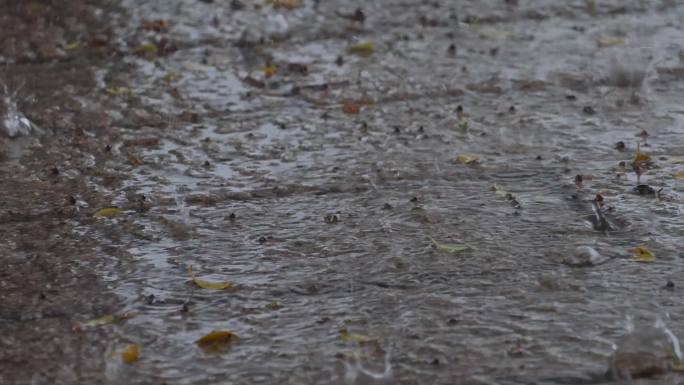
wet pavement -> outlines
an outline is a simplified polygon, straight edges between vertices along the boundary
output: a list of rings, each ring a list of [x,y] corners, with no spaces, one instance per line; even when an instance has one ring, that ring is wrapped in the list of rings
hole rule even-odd
[[[107,148],[107,156],[95,155],[89,185],[103,196],[90,199],[87,212],[70,222],[73,239],[87,239],[103,289],[83,290],[85,298],[113,292],[121,305],[96,312],[77,307],[63,309],[73,322],[129,312],[125,320],[72,333],[105,349],[95,365],[105,383],[366,384],[519,384],[680,383],[682,298],[681,201],[683,160],[681,96],[684,92],[680,22],[684,8],[675,2],[607,1],[535,1],[329,2],[272,0],[269,4],[239,1],[121,1],[123,17],[112,17],[111,60],[92,69],[107,124],[101,130],[84,127],[85,136]],[[213,330],[230,330],[237,338],[220,354],[205,352],[194,342]],[[207,290],[194,285],[189,268],[202,279],[234,283],[228,291]],[[128,365],[116,354],[130,342],[140,346],[140,359]],[[112,205],[122,210],[112,217],[93,217],[97,209]],[[64,373],[83,379],[75,364],[63,361]],[[33,377],[34,383],[47,383],[50,377]]]

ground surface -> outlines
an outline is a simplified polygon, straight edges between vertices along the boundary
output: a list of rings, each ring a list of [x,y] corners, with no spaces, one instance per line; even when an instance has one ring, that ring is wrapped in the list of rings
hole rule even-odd
[[[681,190],[684,77],[680,22],[684,8],[673,1],[398,1],[356,2],[123,0],[72,5],[46,1],[2,2],[3,35],[0,56],[8,100],[16,102],[18,111],[35,124],[28,135],[2,139],[0,228],[6,268],[0,273],[0,383],[229,384],[416,384],[545,384],[610,383],[633,377],[644,383],[679,383],[676,336],[683,335]],[[205,351],[194,342],[213,330],[230,330],[238,337],[220,354]],[[192,284],[189,267],[204,280],[233,282],[233,288],[216,292]],[[140,346],[140,360],[123,364],[120,352],[128,343]],[[652,263],[629,260],[635,246],[643,246],[656,256]],[[631,165],[638,142],[652,160],[639,162],[640,180]],[[433,245],[432,240],[468,246],[456,253]],[[585,259],[576,246],[588,246],[606,258]],[[98,215],[100,209],[115,206],[122,210],[109,217]],[[83,322],[114,314],[100,326]],[[591,208],[598,193],[601,197],[601,214]]]

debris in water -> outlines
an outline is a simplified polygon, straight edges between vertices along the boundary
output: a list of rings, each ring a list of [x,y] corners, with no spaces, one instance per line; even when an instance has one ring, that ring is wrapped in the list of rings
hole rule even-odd
[[[356,43],[347,48],[348,53],[354,54],[366,57],[371,56],[374,52],[374,43],[369,41],[365,42]]]
[[[228,351],[231,345],[237,338],[237,336],[228,330],[214,330],[197,340],[196,343],[201,349],[208,353],[224,353]]]
[[[127,364],[131,364],[139,360],[140,354],[140,350],[139,345],[135,344],[129,344],[122,350],[120,354],[123,362]]]
[[[233,287],[233,283],[226,281],[218,281],[214,282],[201,279],[197,278],[191,267],[187,268],[191,276],[191,281],[197,286],[201,288],[212,290],[224,290],[229,289]]]
[[[577,246],[572,255],[564,258],[562,261],[563,264],[574,267],[587,267],[599,265],[604,263],[610,260],[611,258],[601,254],[592,247],[588,246]]]
[[[362,334],[353,333],[349,333],[345,327],[339,330],[340,335],[340,339],[345,342],[366,343],[376,341],[379,339],[376,337],[372,337]]]
[[[456,157],[455,162],[461,164],[474,164],[478,163],[480,159],[478,156],[467,154],[461,154]]]
[[[431,243],[431,247],[439,252],[454,253],[460,252],[468,249],[468,246],[464,244],[457,244],[447,243],[443,244],[436,241],[431,237],[429,237]]]
[[[630,259],[632,261],[639,262],[643,262],[650,263],[655,261],[655,256],[648,250],[642,246],[631,248],[626,250],[632,255]]]
[[[121,209],[117,207],[106,207],[108,208],[103,208],[97,211],[94,215],[94,216],[99,217],[105,217],[109,218],[117,216],[121,213]]]
[[[651,157],[649,155],[645,154],[640,151],[640,143],[637,143],[637,147],[636,150],[635,155],[631,163],[633,167],[636,166],[642,166],[647,164],[651,161]]]

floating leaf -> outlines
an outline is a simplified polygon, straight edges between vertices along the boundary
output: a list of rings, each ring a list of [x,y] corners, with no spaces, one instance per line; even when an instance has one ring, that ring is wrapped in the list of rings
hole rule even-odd
[[[140,350],[139,345],[135,344],[128,344],[121,352],[121,357],[123,362],[127,364],[131,364],[139,360],[140,354]]]
[[[617,37],[604,37],[596,40],[598,46],[602,48],[616,46],[624,45],[625,43],[625,39]]]
[[[211,353],[221,353],[225,352],[229,350],[230,346],[238,337],[231,332],[226,330],[214,330],[197,340],[196,344],[205,351]]]
[[[168,30],[169,26],[169,22],[166,20],[160,19],[156,19],[158,20],[143,20],[141,24],[141,28],[144,30],[159,32],[162,32]]]
[[[267,0],[265,4],[270,4],[272,7],[277,8],[294,9],[302,6],[302,1],[300,0]]]
[[[93,327],[107,325],[112,323],[117,320],[115,316],[110,314],[111,315],[106,315],[102,317],[87,321],[81,322],[78,324],[82,327]]]
[[[632,254],[631,260],[637,262],[655,262],[655,257],[652,253],[642,246],[637,247],[626,250]]]
[[[461,154],[456,157],[455,162],[461,164],[474,164],[478,162],[479,162],[479,157],[474,155],[466,154]]]
[[[358,55],[363,56],[371,56],[374,52],[374,43],[369,41],[365,42],[362,42],[351,45],[347,50],[349,53]]]
[[[169,72],[161,78],[164,81],[169,83],[172,82],[182,79],[182,75],[172,71]]]
[[[361,105],[355,103],[349,102],[345,103],[344,103],[342,107],[342,111],[346,114],[353,115],[358,114],[360,111]]]
[[[120,214],[121,213],[121,209],[117,207],[109,207],[107,208],[103,208],[97,211],[94,215],[94,216],[99,217],[107,217],[109,218],[114,217]]]
[[[130,95],[133,93],[132,92],[129,88],[125,87],[109,87],[111,88],[106,88],[106,92],[111,95],[118,96]]]
[[[138,156],[134,155],[128,155],[127,158],[128,163],[134,167],[137,167],[141,165],[142,164],[142,160]]]
[[[682,172],[679,172],[673,175],[677,179],[684,179],[684,171],[680,171]]]
[[[460,118],[458,122],[458,128],[461,130],[467,130],[469,126],[469,124],[468,120],[464,118]]]
[[[275,64],[268,64],[268,65],[261,68],[258,70],[264,74],[264,77],[269,78],[276,74],[277,72],[277,68]]]
[[[496,40],[500,40],[508,38],[511,34],[510,32],[506,31],[497,30],[492,28],[482,28],[479,33],[479,36],[482,38]]]
[[[463,244],[439,243],[430,237],[431,247],[437,251],[441,252],[452,253],[457,253],[468,249],[468,246]]]
[[[631,163],[631,164],[635,166],[639,166],[649,162],[651,161],[651,157],[649,155],[645,154],[640,151],[640,145],[638,142],[636,150],[635,155]]]
[[[514,199],[513,195],[502,188],[495,183],[491,187],[491,191],[495,192],[496,196],[500,198],[508,200],[512,200]]]
[[[197,278],[192,270],[192,268],[188,268],[189,273],[190,273],[192,278],[192,282],[197,286],[201,288],[213,290],[224,290],[229,289],[233,287],[233,283],[226,281],[218,281],[214,282],[201,279]]]
[[[340,339],[345,342],[368,343],[368,342],[377,341],[377,338],[361,334],[353,333],[349,333],[347,329],[344,328],[340,330]]]
[[[79,46],[81,45],[79,41],[73,41],[75,42],[68,43],[65,47],[66,50],[75,50],[81,47]]]
[[[159,51],[158,47],[154,44],[150,43],[146,44],[142,44],[136,47],[134,51],[135,53],[140,55],[149,54],[155,54]]]
[[[282,308],[283,306],[277,301],[272,301],[272,302],[266,305],[266,308],[270,310],[277,310]]]

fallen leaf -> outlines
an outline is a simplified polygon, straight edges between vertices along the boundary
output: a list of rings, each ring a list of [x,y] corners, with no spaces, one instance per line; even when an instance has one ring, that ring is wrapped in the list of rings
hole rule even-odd
[[[182,79],[182,75],[172,71],[170,71],[161,78],[164,81],[169,83],[172,82]]]
[[[107,208],[103,208],[97,211],[94,215],[94,216],[99,217],[107,217],[109,218],[114,217],[120,214],[121,213],[121,209],[117,207],[109,207]]]
[[[464,118],[460,118],[458,122],[458,128],[461,130],[467,130],[469,126],[469,124],[468,120]]]
[[[137,167],[141,165],[142,164],[142,160],[138,156],[134,155],[128,155],[127,158],[128,163],[134,167]]]
[[[110,324],[116,321],[116,317],[115,316],[110,314],[111,315],[106,315],[102,317],[90,320],[89,321],[79,322],[80,327],[94,327],[106,325]]]
[[[189,273],[190,273],[192,278],[192,282],[197,286],[201,288],[213,290],[224,290],[229,289],[233,287],[233,283],[226,281],[218,281],[214,282],[201,279],[197,278],[192,270],[192,268],[188,268]]]
[[[123,362],[127,364],[131,364],[139,360],[140,354],[140,350],[139,345],[135,344],[128,344],[121,352],[121,357]]]
[[[196,341],[196,344],[206,352],[213,353],[221,353],[225,352],[229,350],[230,346],[238,337],[231,332],[226,330],[215,330],[205,335]]]
[[[640,151],[640,145],[638,142],[636,150],[635,155],[631,163],[633,165],[638,166],[642,165],[651,161],[651,157],[649,155],[645,154]]]
[[[479,32],[479,36],[482,38],[496,40],[502,40],[508,38],[511,34],[511,33],[507,31],[503,31],[490,28],[482,28]]]
[[[106,88],[106,92],[111,95],[118,96],[132,95],[132,91],[129,88],[125,87],[109,87],[111,88]]]
[[[282,308],[283,306],[277,301],[272,301],[272,302],[266,305],[266,308],[270,310],[277,310]]]
[[[273,8],[277,8],[294,9],[302,6],[302,1],[300,0],[267,0],[265,4],[270,4]]]
[[[461,164],[474,164],[479,162],[479,157],[475,156],[476,155],[465,154],[461,154],[456,157],[455,162]]]
[[[358,114],[360,111],[361,105],[350,102],[346,102],[348,103],[344,103],[342,107],[342,111],[346,114],[353,115]]]
[[[135,53],[140,55],[151,54],[155,54],[159,51],[158,47],[154,44],[150,43],[146,44],[142,44],[136,47],[134,50]]]
[[[141,24],[141,28],[144,30],[159,32],[161,32],[166,31],[169,27],[169,22],[166,20],[160,19],[156,19],[158,20],[143,20]]]
[[[365,42],[362,42],[351,45],[347,50],[349,53],[354,54],[361,56],[371,56],[374,52],[374,43],[369,41]]]
[[[79,46],[81,45],[79,41],[73,41],[75,42],[68,43],[65,47],[66,50],[75,50],[81,47]]]
[[[602,37],[604,38],[599,38],[596,40],[598,47],[602,48],[616,46],[624,45],[625,43],[625,39],[617,37]]]
[[[502,188],[495,183],[495,184],[492,185],[491,190],[495,193],[497,197],[508,200],[512,200],[514,199],[513,195]]]
[[[637,262],[655,262],[655,257],[652,253],[642,246],[638,246],[638,247],[627,249],[628,252],[632,254],[630,260]]]
[[[377,338],[361,334],[353,333],[349,333],[347,329],[344,328],[340,330],[340,339],[345,342],[368,343],[368,342],[377,341]]]
[[[684,171],[680,171],[682,172],[679,172],[673,175],[677,179],[684,179]]]
[[[437,251],[441,252],[452,253],[457,253],[468,249],[468,246],[463,244],[439,243],[430,237],[431,247]]]
[[[268,64],[268,65],[261,68],[258,70],[264,74],[264,77],[269,78],[276,74],[277,72],[277,68],[275,64]]]

